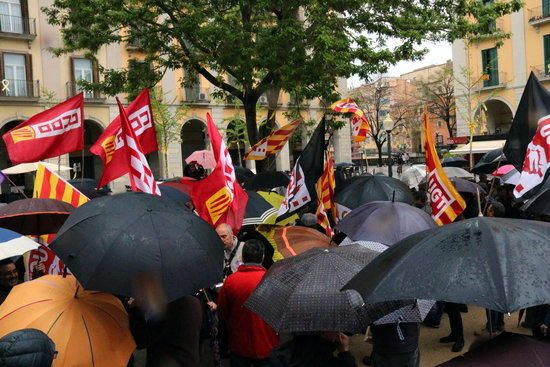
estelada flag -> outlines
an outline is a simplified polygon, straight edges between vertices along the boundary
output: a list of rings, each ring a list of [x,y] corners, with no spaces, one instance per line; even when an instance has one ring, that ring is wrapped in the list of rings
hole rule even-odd
[[[44,166],[39,164],[37,169],[33,193],[33,198],[49,198],[63,201],[77,207],[89,201],[89,198],[83,194],[65,180]],[[61,275],[64,273],[65,265],[48,246],[55,237],[54,233],[46,235],[42,235],[34,240],[42,245],[39,249],[31,251],[28,257],[27,267],[29,275],[33,275],[33,270],[39,263],[43,263],[48,274],[57,275]]]
[[[518,199],[528,192],[544,182],[545,178],[550,167],[550,115],[541,118],[538,123],[538,127],[534,136],[527,148],[521,174],[519,181],[514,190],[514,194]]]
[[[181,182],[190,188],[189,192],[194,206],[200,217],[208,222],[213,226],[223,223],[228,223],[236,234],[239,231],[242,225],[248,200],[248,196],[236,180],[235,170],[227,148],[210,114],[206,113],[207,127],[212,149],[216,163],[215,167],[207,177],[201,180],[195,181],[184,179]]]
[[[317,223],[324,229],[326,234],[331,237],[334,233],[331,226],[327,211],[331,209],[335,210],[334,200],[335,181],[334,174],[334,164],[332,154],[328,152],[325,162],[323,173],[316,185],[316,187],[318,198],[318,205],[316,213],[317,219]]]
[[[103,163],[103,173],[101,179],[99,180],[98,187],[102,187],[129,172],[129,168],[126,161],[126,157],[122,149],[124,146],[124,139],[122,139],[122,132],[120,116],[117,116],[109,125],[90,149],[92,153],[99,156]],[[132,127],[138,139],[144,154],[148,154],[158,150],[156,134],[150,102],[149,90],[144,89],[125,110]]]
[[[331,109],[336,112],[343,113],[352,113],[353,115],[351,120],[352,130],[352,137],[355,142],[361,142],[365,140],[369,129],[368,120],[365,115],[363,111],[352,98],[347,98],[336,102],[331,105]]]
[[[298,119],[274,131],[266,137],[262,139],[252,147],[250,149],[245,155],[244,160],[262,160],[271,155],[275,155],[282,149],[301,122],[302,121]]]
[[[425,148],[428,189],[428,193],[432,210],[432,217],[437,224],[440,225],[451,223],[464,211],[466,205],[463,199],[448,178],[441,165],[434,143],[429,121],[427,110],[424,110],[423,120],[425,139]]]
[[[33,116],[6,133],[2,137],[6,145],[10,160],[14,163],[30,163],[84,149],[84,131],[83,94],[81,93],[51,108]]]

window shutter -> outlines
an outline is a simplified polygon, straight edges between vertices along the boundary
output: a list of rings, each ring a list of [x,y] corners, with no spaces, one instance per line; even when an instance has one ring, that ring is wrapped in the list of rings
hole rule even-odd
[[[491,48],[493,49],[490,49],[491,76],[492,85],[498,85],[499,83],[499,77],[498,60],[498,56],[497,49],[495,48]]]
[[[92,61],[92,82],[94,83],[98,83],[99,81],[99,74],[98,63],[96,59],[95,59],[93,60]],[[98,91],[94,89],[92,93],[93,93],[94,98],[99,98],[99,93]]]
[[[549,75],[550,73],[550,33],[549,35],[545,35],[543,39],[544,49],[544,64],[543,68],[545,75]]]
[[[542,5],[543,17],[548,17],[550,14],[550,0],[542,0]]]
[[[0,51],[0,80],[5,78],[4,69],[4,58],[3,53],[4,52]]]
[[[30,24],[29,15],[28,0],[20,0],[21,15],[23,19],[22,20],[23,33],[26,34],[30,34]]]
[[[32,60],[32,55],[30,54],[25,54],[25,63],[26,81],[26,85],[27,95],[33,97],[38,97],[40,93],[39,94],[39,90],[35,90],[34,85],[33,79]]]

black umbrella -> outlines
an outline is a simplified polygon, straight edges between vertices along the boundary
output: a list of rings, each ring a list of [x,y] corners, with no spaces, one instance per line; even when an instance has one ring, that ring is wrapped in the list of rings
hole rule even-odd
[[[350,212],[345,218],[340,221],[336,227],[337,230],[344,233],[350,238],[355,241],[371,241],[381,243],[390,246],[412,234],[436,227],[435,223],[431,216],[422,210],[407,204],[398,202],[373,202],[362,205]]]
[[[31,198],[14,201],[7,205],[0,208],[0,227],[6,228],[24,235],[32,235],[55,234],[75,209],[73,206],[65,202],[53,199],[39,198]]]
[[[242,225],[274,224],[276,219],[278,210],[280,208],[275,208],[261,196],[261,195],[254,191],[247,190],[248,198],[245,215]],[[272,223],[266,223],[270,220],[272,220]]]
[[[521,209],[524,211],[535,214],[550,215],[550,179],[547,179],[546,181],[529,200],[527,200]]]
[[[71,270],[86,289],[102,291],[119,295],[136,296],[131,285],[144,274],[159,277],[169,302],[221,281],[223,264],[223,245],[218,235],[208,224],[190,211],[169,199],[140,193],[126,193],[96,199],[76,209],[60,230],[56,239],[50,246]]]
[[[472,173],[479,174],[490,174],[496,170],[500,161],[500,166],[502,166],[509,163],[506,158],[503,152],[503,148],[497,148],[486,153],[478,162],[472,169]]]
[[[168,198],[182,205],[184,205],[191,200],[190,196],[186,193],[172,186],[160,184],[158,186],[162,196],[166,198]]]
[[[348,162],[342,162],[335,164],[335,167],[338,168],[343,168],[356,167],[356,164]]]
[[[477,194],[478,189],[480,194],[486,194],[486,191],[479,185],[478,184],[468,180],[456,177],[450,179],[453,184],[458,192]]]
[[[235,173],[237,181],[242,185],[246,180],[255,175],[251,170],[245,167],[237,166],[235,166]]]
[[[93,190],[99,193],[96,197],[106,195],[111,192],[110,188],[107,185],[97,190],[97,182],[95,179],[87,178],[83,179],[80,178],[68,180],[69,183],[83,193],[85,193],[85,191],[89,192]]]
[[[335,201],[339,204],[344,206],[350,209],[354,209],[363,204],[375,201],[391,201],[404,202],[408,204],[413,204],[413,199],[412,192],[406,184],[397,179],[386,176],[378,176],[363,176],[355,178],[340,191],[335,196]]]
[[[278,332],[343,331],[341,332],[362,333],[367,325],[398,309],[415,303],[415,301],[401,302],[387,302],[375,305],[364,306],[362,298],[353,290],[341,292],[340,288],[362,268],[380,253],[364,248],[360,244],[328,249],[314,248],[296,256],[279,261],[273,265],[248,300],[245,306],[258,314]],[[395,318],[387,323],[395,322]]]
[[[276,171],[260,172],[254,176],[250,177],[244,184],[244,188],[248,190],[256,190],[254,191],[264,190],[268,191],[268,190],[279,187],[285,187],[289,185],[290,179],[284,172]]]
[[[465,159],[461,157],[448,157],[442,159],[441,163],[443,167],[464,167],[468,166],[469,162]]]
[[[379,302],[391,300],[418,298],[426,298],[459,303],[474,304],[493,310],[507,313],[532,306],[550,302],[550,284],[548,276],[550,265],[550,246],[548,240],[550,232],[550,223],[500,218],[476,217],[413,235],[389,248],[366,267],[345,286],[343,290],[354,289],[360,292],[366,302]]]

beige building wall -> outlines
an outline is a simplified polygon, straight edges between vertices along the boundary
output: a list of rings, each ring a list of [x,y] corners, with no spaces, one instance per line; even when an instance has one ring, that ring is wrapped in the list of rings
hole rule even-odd
[[[52,47],[60,47],[61,41],[59,29],[48,24],[45,16],[39,9],[51,5],[53,0],[19,0],[24,3],[28,1],[28,17],[36,27],[31,29],[18,29],[14,32],[6,32],[6,29],[0,29],[0,56],[5,53],[20,53],[30,55],[33,82],[37,87],[36,91],[23,96],[10,96],[0,93],[0,132],[4,133],[15,124],[47,108],[48,102],[43,92],[53,92],[55,104],[71,96],[71,88],[73,81],[71,64],[73,58],[83,57],[83,53],[78,53],[56,57],[48,50]],[[213,100],[210,95],[215,89],[201,76],[200,93],[205,95],[204,100],[193,102],[186,101],[185,89],[180,85],[184,75],[182,70],[169,70],[164,76],[160,84],[166,96],[166,101],[174,111],[182,102],[188,105],[187,113],[181,120],[183,135],[186,127],[196,123],[195,128],[202,128],[203,140],[199,136],[197,143],[206,148],[204,136],[206,113],[211,113],[223,133],[230,119],[238,114],[244,118],[244,110]],[[85,109],[86,128],[91,130],[94,137],[103,131],[119,113],[114,98],[95,94],[92,98],[85,99]],[[97,54],[98,63],[111,69],[126,67],[129,59],[143,57],[137,48],[124,44],[117,44],[104,47]],[[349,126],[335,134],[333,142],[337,162],[351,160],[350,132]],[[182,176],[183,170],[182,143],[174,142],[169,145],[168,162],[168,177]],[[276,116],[277,125],[281,126],[291,121],[284,114],[291,108],[289,95],[281,93]],[[306,102],[302,108],[304,118],[310,118],[320,121],[324,110],[318,100]],[[276,159],[276,169],[281,170],[291,170],[291,150],[288,143]],[[87,152],[86,156],[93,160],[94,178],[98,179],[102,171],[100,161]],[[0,169],[7,167],[9,163],[4,145],[0,141]],[[122,191],[129,180],[124,177],[111,184],[113,191]],[[258,123],[267,116],[266,104],[260,104],[258,115]],[[343,95],[347,90],[345,80],[341,80],[338,87]],[[17,179],[28,186],[33,184],[31,177]],[[68,165],[73,160],[67,155],[61,158],[61,162]],[[152,167],[158,164],[158,159],[150,157]],[[0,80],[5,79],[3,72],[0,68]],[[196,129],[195,133],[198,137],[201,132]],[[77,151],[72,156],[81,154]],[[4,185],[3,190],[10,189]],[[252,162],[248,165],[253,168]]]

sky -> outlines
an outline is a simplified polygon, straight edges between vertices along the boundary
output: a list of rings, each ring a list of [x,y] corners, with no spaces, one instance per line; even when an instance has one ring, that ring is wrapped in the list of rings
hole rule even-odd
[[[429,51],[422,60],[416,61],[403,61],[391,67],[385,75],[390,76],[398,76],[422,67],[434,64],[440,64],[444,63],[448,60],[452,59],[452,48],[450,43],[426,43],[422,45],[430,50]],[[348,88],[352,89],[364,83],[359,77],[353,77],[348,79]]]

